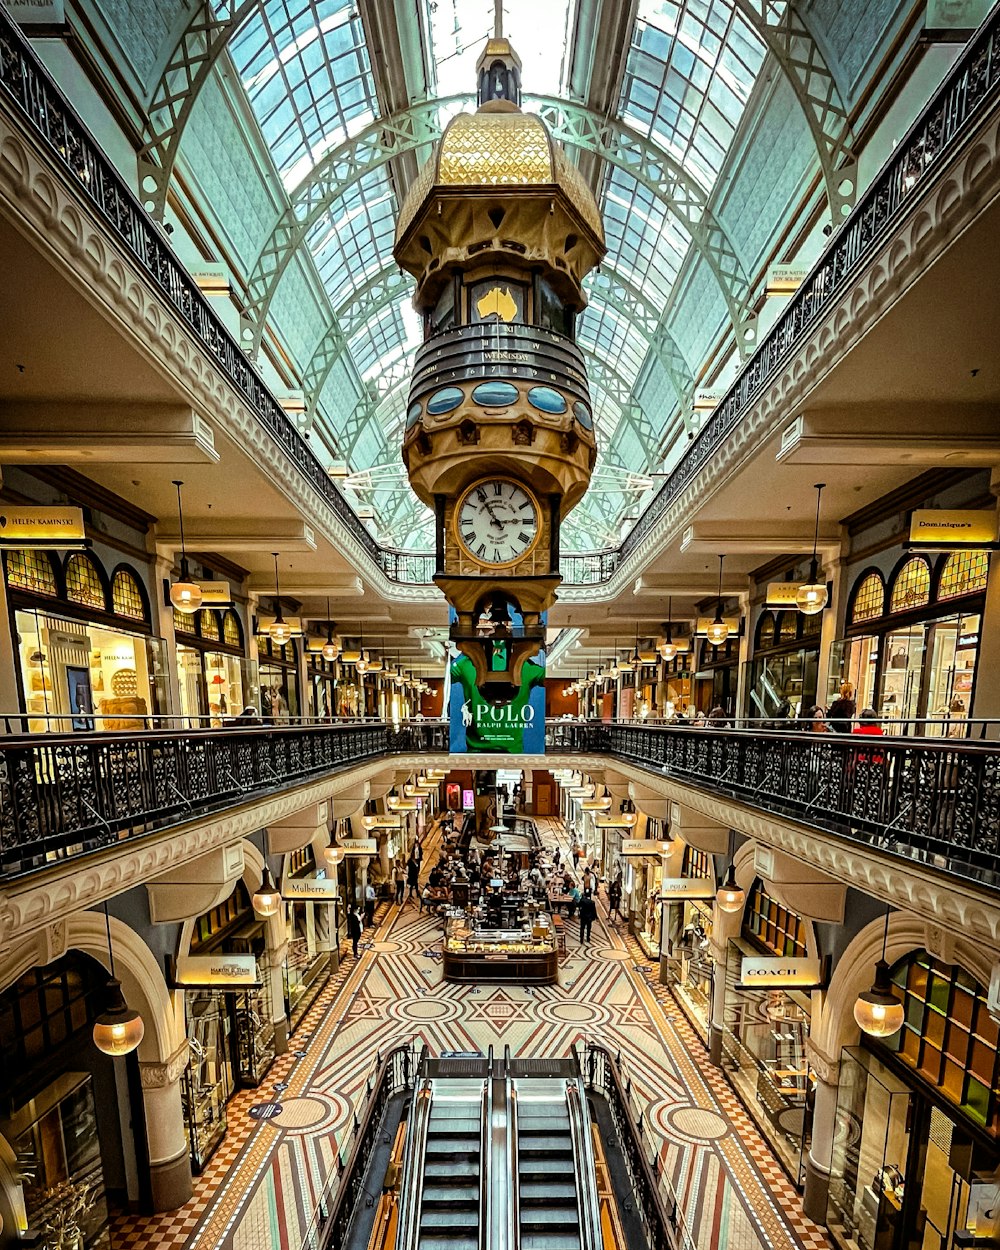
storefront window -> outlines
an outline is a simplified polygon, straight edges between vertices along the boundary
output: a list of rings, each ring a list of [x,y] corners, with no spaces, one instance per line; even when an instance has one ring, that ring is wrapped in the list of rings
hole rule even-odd
[[[189,727],[206,724],[216,727],[237,716],[248,706],[256,706],[257,682],[255,665],[242,656],[242,630],[236,613],[231,609],[220,612],[203,609],[196,614],[174,612],[174,620],[181,714]],[[232,651],[222,650],[223,645],[234,647]]]
[[[269,638],[261,638],[258,643],[261,714],[264,720],[274,723],[286,722],[300,716],[299,682],[296,649],[293,641],[277,647]]]
[[[928,561],[923,556],[914,556],[907,560],[899,569],[891,584],[889,612],[894,613],[911,610],[926,605],[930,600],[930,589],[931,585],[930,568]]]
[[[712,927],[712,900],[680,899],[663,902],[661,975],[707,1042],[710,1019],[713,966],[710,950]],[[684,850],[681,876],[686,878],[709,879],[713,874],[710,856],[687,845]]]
[[[794,611],[777,612],[764,611],[758,621],[748,687],[748,712],[753,717],[782,719],[803,714],[815,704],[817,687],[820,617],[804,615]]]
[[[103,581],[100,574],[90,557],[81,553],[75,553],[68,558],[65,569],[66,597],[70,602],[104,611],[107,607]]]
[[[285,903],[288,949],[283,974],[286,1010],[289,1019],[290,1031],[294,1031],[327,982],[331,971],[330,956],[335,940],[336,927],[333,915],[335,903],[310,900],[294,900]],[[325,871],[317,871],[311,847],[288,855],[286,875],[290,877],[325,877]]]

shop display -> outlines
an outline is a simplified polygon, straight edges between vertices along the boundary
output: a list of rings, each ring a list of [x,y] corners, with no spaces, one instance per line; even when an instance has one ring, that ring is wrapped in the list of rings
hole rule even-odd
[[[188,1042],[191,1052],[190,1063],[185,1071],[182,1091],[183,1111],[190,1138],[192,1165],[195,1172],[199,1174],[226,1133],[227,1125],[226,1105],[235,1088],[228,1046],[229,1020],[224,1007],[223,994],[203,989],[185,994],[188,1019]]]
[[[499,981],[538,984],[554,983],[557,979],[558,964],[554,932],[550,918],[543,913],[531,917],[525,916],[523,927],[491,928],[476,922],[465,912],[458,912],[447,917],[444,946],[444,976],[447,981],[495,982]]]

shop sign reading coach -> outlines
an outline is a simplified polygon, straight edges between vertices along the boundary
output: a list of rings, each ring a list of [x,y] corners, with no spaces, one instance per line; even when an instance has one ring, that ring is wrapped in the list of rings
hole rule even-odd
[[[176,986],[184,988],[216,988],[226,990],[238,990],[260,986],[255,956],[251,955],[227,954],[197,956],[182,956],[177,959],[174,978]]]
[[[793,988],[802,989],[820,988],[822,984],[821,968],[819,959],[800,957],[743,957],[737,989]]]
[[[82,509],[77,507],[31,506],[14,505],[10,506],[0,506],[0,544],[24,549],[41,548],[79,548],[87,543]]]

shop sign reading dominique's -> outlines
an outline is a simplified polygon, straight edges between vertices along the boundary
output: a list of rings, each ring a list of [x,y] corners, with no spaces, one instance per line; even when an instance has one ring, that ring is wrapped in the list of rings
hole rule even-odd
[[[62,545],[77,547],[84,543],[86,536],[82,509],[77,507],[38,506],[11,505],[0,507],[0,544],[30,549],[34,543],[50,548]]]
[[[705,900],[713,898],[716,892],[715,882],[706,878],[675,878],[662,880],[659,894],[661,901],[692,899]]]
[[[333,901],[337,895],[338,889],[336,880],[321,877],[284,878],[281,884],[281,895],[284,900],[300,900]]]
[[[912,511],[908,543],[924,548],[945,547],[981,547],[996,543],[998,534],[998,517],[995,509],[971,510],[919,509]]]
[[[820,961],[814,958],[796,957],[742,957],[738,989],[788,988],[808,989],[819,988],[822,983]]]
[[[260,984],[255,956],[251,955],[227,954],[179,957],[176,962],[174,982],[178,987],[201,988],[208,987],[235,990],[255,987]]]

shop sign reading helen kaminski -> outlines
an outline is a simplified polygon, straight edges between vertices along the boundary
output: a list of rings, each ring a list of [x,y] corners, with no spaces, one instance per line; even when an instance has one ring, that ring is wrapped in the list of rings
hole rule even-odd
[[[77,546],[86,539],[82,508],[77,507],[0,505],[0,543],[28,547],[34,542],[41,542],[50,547],[64,541],[69,545]]]

